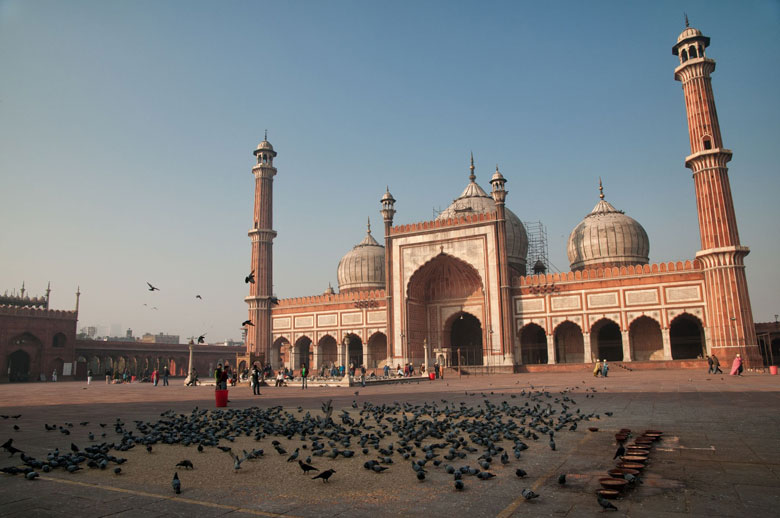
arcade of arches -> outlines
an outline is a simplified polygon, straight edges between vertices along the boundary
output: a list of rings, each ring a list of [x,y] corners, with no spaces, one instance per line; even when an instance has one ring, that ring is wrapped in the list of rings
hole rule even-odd
[[[647,316],[642,316],[631,322],[627,333],[622,332],[618,323],[608,319],[601,319],[593,324],[588,335],[584,335],[579,325],[567,320],[555,327],[552,339],[555,355],[555,363],[589,363],[601,358],[610,361],[624,361],[624,338],[627,338],[631,359],[637,361],[657,361],[667,359],[693,359],[703,357],[706,353],[704,331],[700,320],[694,316],[687,313],[681,313],[671,323],[668,330],[663,330],[656,320]],[[536,324],[531,323],[522,327],[518,332],[520,343],[520,358],[523,365],[551,363],[548,351],[548,337],[543,328]],[[671,358],[665,358],[664,349],[664,332],[668,333]],[[590,338],[590,358],[585,357],[585,338]]]

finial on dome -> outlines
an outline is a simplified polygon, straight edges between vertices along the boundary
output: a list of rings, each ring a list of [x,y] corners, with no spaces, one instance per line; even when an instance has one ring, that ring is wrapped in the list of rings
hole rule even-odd
[[[267,141],[267,129],[265,129],[264,136],[264,140]]]
[[[470,165],[469,170],[470,168],[470,173],[469,178],[471,182],[474,182],[476,178],[474,171],[475,171],[474,161],[473,152],[471,152]]]
[[[601,200],[604,200],[605,197],[603,191],[603,187],[601,177],[599,177],[599,188],[600,194],[599,196]]]
[[[367,220],[367,234],[371,235],[371,230],[370,217],[368,217]]]
[[[688,28],[690,26],[688,18],[687,13],[684,13],[685,23],[685,27]]]

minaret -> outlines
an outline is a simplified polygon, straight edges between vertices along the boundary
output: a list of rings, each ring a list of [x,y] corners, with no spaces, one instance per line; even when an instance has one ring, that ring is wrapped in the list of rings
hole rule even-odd
[[[272,271],[273,260],[272,243],[276,233],[272,228],[272,196],[273,178],[277,172],[272,160],[278,155],[267,140],[267,131],[265,137],[254,152],[257,162],[252,171],[255,178],[255,189],[253,227],[248,233],[252,247],[250,268],[254,275],[255,282],[250,284],[250,295],[244,299],[249,305],[249,319],[254,326],[247,326],[246,347],[251,364],[256,358],[266,362],[270,361],[270,348],[272,340],[271,326]]]
[[[500,310],[501,318],[499,334],[502,355],[513,354],[513,321],[510,310],[510,284],[507,249],[505,203],[507,192],[505,186],[506,180],[500,172],[497,164],[496,170],[490,181],[492,188],[492,196],[496,205],[497,220],[496,225],[498,262],[500,294]],[[471,174],[473,177],[473,158],[472,154]],[[492,354],[492,350],[487,354]]]
[[[389,185],[381,200],[382,209],[380,211],[383,217],[385,236],[385,292],[386,302],[387,348],[387,361],[391,362],[393,355],[393,343],[394,339],[393,328],[392,269],[393,268],[392,253],[392,247],[390,235],[390,230],[392,226],[394,216],[396,212],[394,206],[395,200],[389,191]]]
[[[675,79],[682,82],[686,106],[691,149],[691,153],[685,160],[685,166],[693,171],[702,249],[695,255],[704,267],[707,308],[706,336],[710,353],[715,353],[723,360],[730,361],[739,352],[742,356],[746,367],[760,368],[762,361],[758,347],[745,273],[744,260],[750,249],[740,244],[729,181],[727,164],[732,158],[731,150],[724,148],[716,111],[710,76],[715,69],[715,61],[706,56],[705,49],[711,41],[698,30],[689,26],[686,15],[686,27],[671,50],[681,61],[674,73]]]

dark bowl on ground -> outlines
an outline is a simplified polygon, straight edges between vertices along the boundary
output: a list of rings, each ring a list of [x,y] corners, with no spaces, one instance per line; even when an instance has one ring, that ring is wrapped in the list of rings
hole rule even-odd
[[[628,484],[627,480],[620,478],[607,477],[603,478],[600,478],[599,481],[603,488],[608,489],[614,489],[620,491]]]
[[[597,491],[597,493],[604,498],[610,499],[614,499],[618,497],[620,492],[616,490],[612,489],[601,489]]]
[[[639,463],[623,461],[617,464],[618,468],[627,469],[638,470],[640,471],[646,467],[643,464]]]
[[[611,477],[616,478],[622,478],[626,474],[630,474],[635,476],[639,475],[639,471],[634,469],[624,468],[614,468],[607,472]]]

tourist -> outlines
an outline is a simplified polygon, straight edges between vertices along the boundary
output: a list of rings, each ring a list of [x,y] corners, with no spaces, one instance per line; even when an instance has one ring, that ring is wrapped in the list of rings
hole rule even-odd
[[[719,360],[715,354],[712,354],[711,358],[712,360],[712,371],[713,375],[718,373],[723,374],[723,372],[720,368],[720,364]]]
[[[93,373],[91,369],[88,369],[87,376],[87,383],[88,385],[91,383],[93,375]]]
[[[197,377],[197,373],[196,369],[193,368],[190,374],[189,380],[187,381],[186,386],[197,386],[197,381],[198,381]]]
[[[168,366],[165,366],[163,372],[163,384],[164,386],[168,386],[169,385],[168,378],[170,374],[170,372]]]
[[[111,376],[111,370],[107,368],[105,372],[106,384],[110,384]]]
[[[306,388],[307,388],[307,383],[308,369],[306,363],[303,363],[301,367],[301,374],[302,390]]]
[[[404,376],[404,372],[401,368],[400,364],[397,364],[396,376],[399,377],[400,377]]]
[[[260,388],[260,372],[255,364],[252,370],[251,375],[251,383],[253,390],[253,395],[260,395],[259,386]]]
[[[277,374],[276,379],[275,385],[276,387],[280,387],[284,386],[284,375],[282,370],[280,369]]]
[[[155,368],[152,374],[152,381],[154,386],[158,386],[159,379],[159,373],[157,369]]]
[[[389,373],[390,369],[388,364],[386,363],[383,369],[384,376],[385,378],[389,377]]]
[[[608,371],[609,369],[608,364],[606,359],[603,360],[602,369],[602,373],[603,377],[607,377],[608,375]]]
[[[227,390],[227,384],[228,378],[230,374],[230,366],[226,364],[224,368],[222,369],[220,377],[220,388],[223,390]]]
[[[414,370],[413,363],[410,362],[409,365],[409,375],[410,377],[414,375]]]
[[[56,369],[54,369],[52,375],[52,382],[56,382],[57,380],[57,373]]]
[[[593,376],[596,377],[600,375],[602,367],[601,364],[601,360],[597,359],[593,372]]]
[[[345,369],[343,364],[339,366],[339,376],[343,378],[345,374]]]
[[[713,372],[713,362],[712,358],[708,355],[706,357],[708,365],[708,374],[712,374]]]
[[[360,367],[361,375],[361,386],[365,388],[366,369],[364,365],[362,363]]]
[[[421,373],[424,377],[425,373],[425,366],[422,362],[420,368],[420,370]]]
[[[214,372],[214,376],[216,387],[215,391],[216,390],[220,390],[221,388],[222,370],[222,365],[220,362],[216,368]]]
[[[730,374],[730,375],[734,375],[741,376],[743,369],[741,355],[737,354],[734,359],[732,364],[732,368]]]

